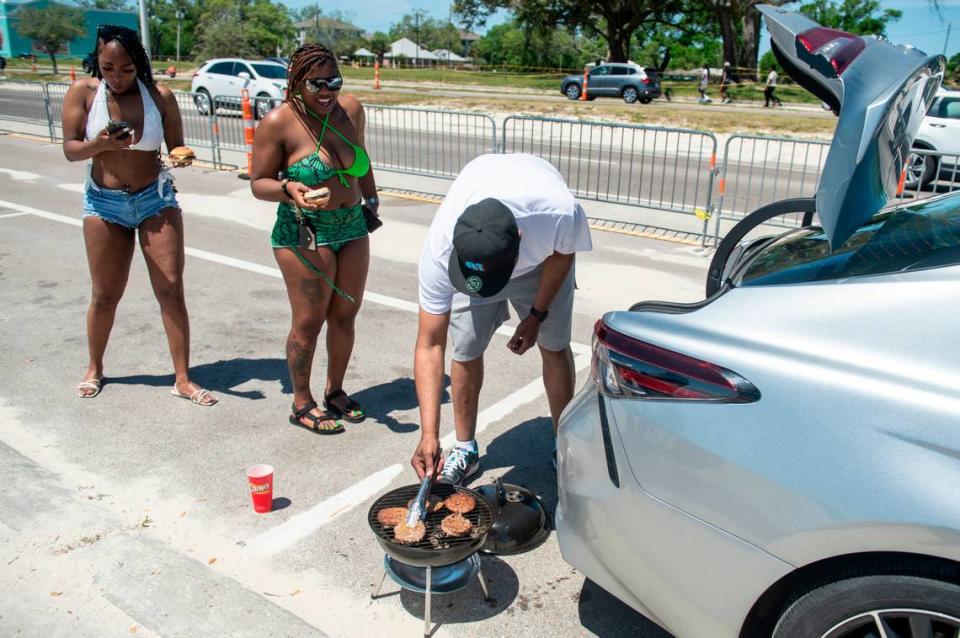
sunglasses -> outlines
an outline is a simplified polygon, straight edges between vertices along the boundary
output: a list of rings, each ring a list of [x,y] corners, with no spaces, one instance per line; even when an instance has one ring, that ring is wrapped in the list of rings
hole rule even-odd
[[[343,84],[343,79],[341,75],[329,78],[313,78],[305,80],[305,88],[310,93],[318,93],[322,88],[326,88],[331,91],[336,91],[341,89]]]

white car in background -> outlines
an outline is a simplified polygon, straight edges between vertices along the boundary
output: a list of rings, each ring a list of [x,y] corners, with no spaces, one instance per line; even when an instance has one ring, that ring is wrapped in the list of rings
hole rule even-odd
[[[239,110],[242,89],[246,89],[254,103],[254,116],[259,119],[284,99],[287,86],[287,68],[279,63],[263,60],[248,60],[237,58],[221,58],[206,61],[193,75],[191,91],[196,94],[195,101],[201,114],[208,115],[214,98],[231,98],[227,100],[218,100],[216,107]]]
[[[952,184],[960,183],[960,91],[940,89],[925,117],[912,147],[935,152],[940,155],[912,155],[908,169],[905,187],[914,189],[925,186],[937,179],[945,180]]]

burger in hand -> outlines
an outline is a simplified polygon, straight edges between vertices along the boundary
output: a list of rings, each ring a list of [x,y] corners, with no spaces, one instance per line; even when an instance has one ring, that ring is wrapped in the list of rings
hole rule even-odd
[[[173,167],[183,167],[190,166],[195,158],[195,154],[193,150],[184,146],[180,146],[171,150],[169,154],[169,159]]]

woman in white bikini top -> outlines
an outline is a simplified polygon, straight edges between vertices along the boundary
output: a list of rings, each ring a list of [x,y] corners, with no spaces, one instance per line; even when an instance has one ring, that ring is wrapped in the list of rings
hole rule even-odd
[[[92,281],[93,296],[87,314],[87,331],[90,362],[77,391],[80,398],[98,397],[104,384],[103,358],[118,303],[123,295],[138,235],[154,291],[159,300],[176,378],[171,393],[205,407],[218,402],[214,395],[189,380],[189,322],[183,294],[184,245],[182,216],[171,179],[160,160],[160,146],[165,142],[168,150],[183,150],[182,120],[173,92],[154,83],[148,58],[135,31],[122,27],[104,25],[98,28],[95,56],[95,77],[75,82],[65,96],[63,109],[64,153],[69,161],[90,161],[90,170],[84,194],[83,229]]]

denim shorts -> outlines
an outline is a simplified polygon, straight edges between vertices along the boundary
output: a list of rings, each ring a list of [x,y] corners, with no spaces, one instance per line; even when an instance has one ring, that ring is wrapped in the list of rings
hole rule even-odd
[[[84,217],[93,215],[111,223],[134,229],[146,220],[159,214],[164,210],[170,208],[179,208],[172,177],[164,171],[155,182],[135,193],[129,193],[125,191],[103,188],[94,183],[92,179],[88,179],[84,191]]]

